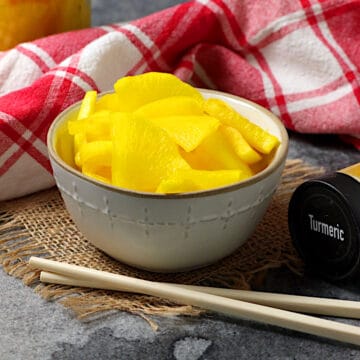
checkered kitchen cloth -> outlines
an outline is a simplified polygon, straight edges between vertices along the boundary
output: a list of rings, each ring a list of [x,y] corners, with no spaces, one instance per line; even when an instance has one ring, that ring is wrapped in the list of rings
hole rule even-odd
[[[54,185],[47,154],[46,141],[47,130],[58,113],[80,99],[88,89],[109,90],[117,79],[123,76],[152,71],[170,72],[196,86],[222,90],[250,99],[266,107],[279,116],[288,128],[299,132],[344,134],[360,149],[360,0],[288,0],[278,1],[256,0],[197,0],[176,6],[124,25],[116,24],[56,35],[20,45],[9,51],[0,53],[0,200],[9,199],[50,187]]]

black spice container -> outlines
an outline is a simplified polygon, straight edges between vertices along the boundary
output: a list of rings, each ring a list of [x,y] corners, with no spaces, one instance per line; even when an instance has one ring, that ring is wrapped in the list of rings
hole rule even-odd
[[[340,280],[353,277],[360,272],[360,163],[338,171],[331,175],[305,182],[296,189],[290,201],[288,212],[289,231],[295,247],[308,269],[314,273],[330,280]]]

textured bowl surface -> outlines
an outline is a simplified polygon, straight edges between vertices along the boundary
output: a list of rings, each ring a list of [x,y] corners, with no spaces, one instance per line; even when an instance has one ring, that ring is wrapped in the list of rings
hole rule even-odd
[[[205,97],[216,97],[224,100],[246,117],[279,138],[281,143],[273,159],[265,170],[246,180],[226,187],[200,192],[170,195],[163,195],[135,192],[106,185],[83,175],[60,158],[56,151],[57,145],[55,134],[79,110],[79,103],[75,104],[57,117],[50,128],[48,135],[48,148],[56,182],[64,200],[67,209],[78,228],[92,244],[118,260],[138,268],[159,272],[173,272],[189,270],[210,264],[232,253],[248,239],[263,216],[280,180],[288,149],[288,138],[286,130],[280,120],[260,106],[238,97],[211,90],[200,90]]]

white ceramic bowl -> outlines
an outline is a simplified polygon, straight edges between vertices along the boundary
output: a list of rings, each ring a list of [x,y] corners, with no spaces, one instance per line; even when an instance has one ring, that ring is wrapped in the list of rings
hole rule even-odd
[[[266,169],[246,180],[232,185],[207,191],[172,195],[162,195],[136,192],[107,185],[83,175],[60,158],[57,152],[57,143],[54,135],[79,110],[79,103],[73,105],[58,116],[53,123],[48,133],[48,148],[55,179],[69,213],[79,229],[91,243],[112,257],[135,267],[158,272],[173,272],[189,270],[213,263],[232,253],[248,239],[263,216],[278,185],[285,162],[288,148],[288,137],[287,132],[280,120],[267,110],[251,102],[238,97],[211,90],[200,90],[205,97],[212,97],[224,100],[246,117],[279,138],[281,142],[273,159]]]

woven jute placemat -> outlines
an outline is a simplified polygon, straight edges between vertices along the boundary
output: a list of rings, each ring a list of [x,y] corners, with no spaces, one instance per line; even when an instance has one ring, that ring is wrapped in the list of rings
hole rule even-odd
[[[60,261],[149,280],[199,285],[208,285],[238,289],[249,289],[261,282],[269,269],[285,266],[294,272],[301,274],[302,264],[292,245],[288,231],[287,220],[287,208],[293,190],[306,179],[318,176],[323,173],[322,169],[313,167],[299,160],[288,160],[284,170],[281,183],[263,219],[250,239],[233,254],[214,264],[198,270],[182,273],[162,274],[143,271],[125,265],[111,258],[90,244],[78,230],[67,213],[59,192],[55,188],[16,200],[0,203],[0,263],[8,274],[22,279],[25,285],[32,286],[37,293],[49,300],[58,301],[67,307],[71,308],[78,317],[87,318],[115,309],[131,312],[142,316],[151,322],[148,315],[170,314],[199,315],[201,310],[190,306],[186,306],[150,296],[111,291],[89,289],[51,284],[43,284],[39,282],[39,271],[30,268],[28,262],[29,256],[42,256]]]

